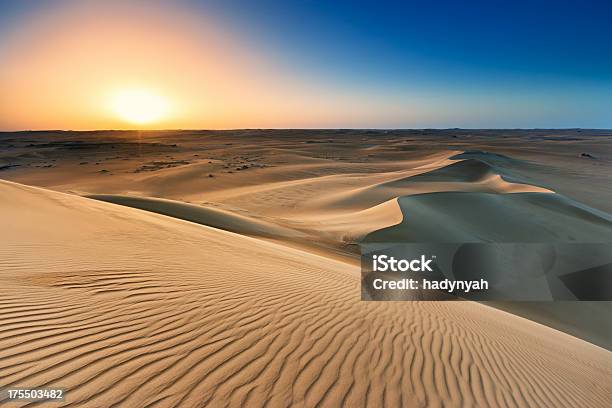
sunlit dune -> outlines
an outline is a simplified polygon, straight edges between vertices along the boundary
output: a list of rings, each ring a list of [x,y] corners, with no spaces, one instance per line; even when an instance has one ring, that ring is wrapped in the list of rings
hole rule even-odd
[[[0,376],[3,387],[57,386],[66,389],[66,400],[56,406],[131,407],[348,406],[610,407],[612,366],[609,333],[610,302],[521,302],[520,306],[464,302],[363,302],[357,244],[388,242],[468,242],[497,239],[500,231],[516,242],[604,241],[610,237],[612,204],[607,191],[610,162],[575,154],[592,151],[592,138],[599,138],[599,155],[610,155],[612,140],[606,131],[567,131],[568,142],[549,143],[560,134],[547,131],[512,132],[451,130],[425,135],[420,131],[284,130],[29,132],[20,137],[10,133],[0,135],[0,179],[0,194],[0,286]],[[174,113],[174,95],[166,93],[162,82],[140,82],[141,87],[117,87],[114,115],[120,120],[159,123]]]
[[[533,322],[472,302],[360,302],[358,268],[298,250],[151,213],[0,180],[1,220],[11,233],[10,241],[3,242],[0,269],[13,268],[0,276],[5,331],[0,338],[4,384],[14,386],[62,383],[73,406],[351,406],[608,406],[610,387],[603,379],[610,375],[610,354],[603,349]]]

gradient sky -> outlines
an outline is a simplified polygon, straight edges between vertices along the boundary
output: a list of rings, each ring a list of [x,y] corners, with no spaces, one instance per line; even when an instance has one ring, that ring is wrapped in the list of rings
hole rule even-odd
[[[283,1],[210,1],[154,2],[0,1],[0,129],[194,128],[420,128],[429,127],[512,128],[557,127],[612,128],[612,1],[405,1],[401,2]],[[170,107],[161,118],[145,125],[128,122],[111,107],[113,95],[134,89],[145,90],[165,99]]]

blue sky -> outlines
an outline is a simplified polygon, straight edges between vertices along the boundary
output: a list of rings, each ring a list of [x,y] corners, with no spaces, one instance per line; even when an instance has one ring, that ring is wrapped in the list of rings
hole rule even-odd
[[[432,111],[439,107],[439,121],[434,113],[420,117],[403,118],[401,114],[370,121],[373,127],[581,127],[612,128],[612,1],[406,1],[402,2],[360,1],[264,1],[176,2],[196,15],[209,16],[220,22],[227,30],[240,36],[250,49],[268,56],[287,74],[337,92],[354,91],[363,97],[411,104],[422,102]],[[0,34],[15,27],[32,11],[52,12],[54,2],[1,2]],[[350,121],[345,117],[336,124],[340,127],[351,127]],[[329,120],[321,126],[330,127]]]
[[[347,65],[376,69],[391,65],[387,72],[400,73],[412,65],[427,64],[442,73],[465,70],[488,77],[508,73],[512,75],[549,75],[560,78],[612,79],[612,55],[610,43],[612,39],[612,2],[514,1],[456,1],[352,2],[333,1],[272,2],[264,0],[259,2],[231,2],[222,9],[228,19],[259,34],[273,46],[291,54],[300,53],[305,58],[343,70]],[[205,13],[206,6],[196,2]]]
[[[526,106],[540,111],[504,120],[502,112],[495,112],[478,120],[468,119],[458,126],[612,127],[612,1],[411,1],[391,2],[369,1],[307,1],[293,2],[265,0],[261,2],[231,2],[220,11],[225,18],[274,51],[280,60],[298,70],[306,70],[332,82],[397,94],[413,92],[478,106],[477,100],[487,100],[508,108]]]

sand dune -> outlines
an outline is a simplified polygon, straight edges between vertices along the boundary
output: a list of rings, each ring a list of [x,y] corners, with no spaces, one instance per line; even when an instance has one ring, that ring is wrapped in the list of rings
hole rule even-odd
[[[504,174],[497,168],[483,161],[476,159],[461,159],[456,161],[451,157],[458,157],[450,151],[443,160],[433,160],[426,165],[415,167],[406,171],[387,175],[387,179],[382,181],[377,180],[372,184],[327,195],[310,203],[319,207],[343,209],[358,206],[373,206],[397,197],[427,193],[452,191],[497,193],[501,194],[531,192],[551,192],[551,190],[525,183],[511,182],[504,179]]]
[[[122,205],[149,211],[192,222],[246,235],[279,239],[304,238],[306,235],[266,220],[251,218],[222,209],[191,204],[164,199],[144,197],[134,197],[114,195],[90,195],[89,198]]]
[[[612,403],[612,360],[611,353],[568,335],[484,305],[468,302],[428,302],[376,303],[359,301],[359,269],[302,251],[157,214],[32,187],[0,181],[0,216],[3,228],[0,262],[0,375],[2,386],[59,386],[67,388],[66,406],[192,407],[201,406],[470,406],[609,407]]]
[[[430,171],[413,176],[406,180],[406,182],[470,182],[475,183],[484,182],[493,177],[500,174],[495,172],[494,167],[480,160],[472,159],[466,159],[457,161]]]
[[[609,242],[612,225],[612,217],[599,211],[579,204],[557,194],[547,193],[529,193],[499,194],[464,192],[440,192],[400,197],[398,201],[404,215],[403,223],[373,232],[364,239],[369,242],[384,241],[415,242]]]
[[[308,213],[300,216],[301,222],[311,228],[315,228],[319,231],[319,235],[324,234],[336,242],[347,243],[358,243],[368,234],[374,231],[390,227],[401,223],[403,219],[403,215],[396,199],[392,199],[364,210],[350,211],[326,211],[322,209],[318,214]]]
[[[438,154],[425,161],[412,162],[412,169],[369,177],[371,184],[364,187],[351,187],[351,175],[321,176],[295,180],[274,182],[265,177],[259,177],[257,183],[243,187],[228,186],[211,196],[222,202],[232,201],[235,197],[249,197],[256,202],[258,196],[266,197],[267,212],[277,209],[280,194],[285,201],[297,196],[308,196],[307,191],[330,190],[324,197],[292,202],[292,212],[279,219],[255,217],[250,213],[243,215],[224,209],[155,198],[114,195],[88,195],[92,198],[142,209],[246,235],[297,241],[307,237],[331,243],[341,244],[358,242],[369,233],[401,223],[403,216],[397,203],[397,197],[440,191],[468,191],[505,193],[528,192],[551,192],[545,189],[527,184],[511,183],[504,180],[496,168],[480,160],[472,159],[454,161],[448,159],[456,152],[447,152],[442,156]],[[193,168],[184,168],[182,172],[177,169],[171,169],[172,174],[190,179],[195,175]],[[303,170],[310,165],[301,165],[293,170]],[[360,183],[366,183],[368,178],[360,176]],[[164,176],[164,182],[172,182]]]

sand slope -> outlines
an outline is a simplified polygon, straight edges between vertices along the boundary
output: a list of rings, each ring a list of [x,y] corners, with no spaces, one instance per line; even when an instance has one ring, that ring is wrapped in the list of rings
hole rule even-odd
[[[163,199],[146,197],[135,197],[115,195],[91,195],[89,198],[141,209],[196,223],[251,236],[281,238],[294,238],[305,237],[305,235],[267,220],[252,218],[220,209]]]
[[[320,209],[347,209],[360,208],[364,206],[374,206],[389,200],[402,196],[451,191],[493,193],[501,194],[535,192],[550,193],[550,190],[533,185],[519,182],[511,182],[505,179],[505,174],[498,168],[478,159],[451,160],[451,157],[458,157],[452,152],[446,152],[442,159],[435,155],[429,163],[399,172],[385,174],[383,180],[378,179],[367,185],[326,194],[321,198],[311,201],[310,206]]]
[[[498,194],[467,192],[439,192],[401,197],[397,200],[404,215],[402,223],[373,232],[365,237],[365,241],[372,242],[391,241],[402,242],[611,242],[612,217],[602,212],[577,203],[557,194],[547,193],[528,193]]]
[[[369,303],[359,301],[359,274],[356,268],[301,251],[148,212],[7,182],[0,181],[0,218],[3,230],[0,254],[0,386],[60,386],[68,389],[65,406],[189,407],[204,406],[468,406],[609,407],[612,403],[612,353],[585,342],[510,314],[470,302],[426,303]]]

